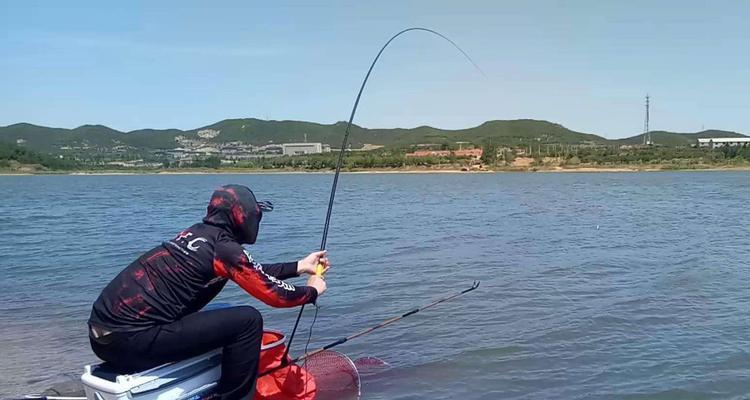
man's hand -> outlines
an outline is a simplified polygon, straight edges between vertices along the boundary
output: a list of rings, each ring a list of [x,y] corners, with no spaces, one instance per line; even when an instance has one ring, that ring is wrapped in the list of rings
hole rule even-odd
[[[325,291],[327,287],[325,280],[321,277],[314,275],[313,275],[308,278],[307,285],[313,287],[317,290],[318,296],[322,295]]]
[[[327,253],[324,249],[323,251],[313,252],[303,259],[298,261],[297,270],[298,275],[302,275],[304,273],[311,275],[315,275],[316,273],[317,265],[320,264],[324,267],[323,273],[327,272],[330,267],[330,263],[327,257]]]

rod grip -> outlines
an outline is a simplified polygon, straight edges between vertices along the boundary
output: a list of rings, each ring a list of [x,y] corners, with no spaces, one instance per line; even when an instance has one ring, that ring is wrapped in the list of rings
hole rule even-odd
[[[416,313],[420,311],[420,308],[417,308],[407,312],[400,317],[406,317]]]
[[[323,347],[324,350],[331,348],[344,343],[347,342],[348,339],[346,338],[342,338],[338,340]]]

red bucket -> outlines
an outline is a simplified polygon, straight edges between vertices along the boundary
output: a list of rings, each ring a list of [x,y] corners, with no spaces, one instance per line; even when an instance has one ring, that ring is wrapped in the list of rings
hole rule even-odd
[[[255,400],[314,400],[316,393],[316,385],[312,375],[297,365],[291,365],[264,376],[261,376],[264,372],[280,366],[286,349],[285,336],[282,332],[268,330],[264,332],[262,342],[259,366],[259,377],[256,382]],[[288,356],[286,362],[290,361]]]

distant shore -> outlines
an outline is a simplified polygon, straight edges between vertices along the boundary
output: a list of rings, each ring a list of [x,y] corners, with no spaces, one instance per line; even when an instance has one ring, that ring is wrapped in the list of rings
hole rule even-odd
[[[421,168],[417,167],[403,168],[379,168],[342,170],[342,173],[361,174],[473,174],[514,172],[567,173],[623,173],[646,172],[689,171],[750,171],[750,165],[698,165],[689,167],[683,167],[666,164],[664,165],[653,165],[631,166],[627,165],[615,166],[592,166],[588,165],[559,167],[561,166],[517,167],[501,167],[490,169],[449,168]],[[183,175],[216,174],[320,174],[334,173],[334,170],[282,169],[221,168],[217,169],[203,168],[186,168],[165,170],[155,169],[115,170],[74,170],[70,171],[60,170],[0,170],[0,176],[60,175]]]

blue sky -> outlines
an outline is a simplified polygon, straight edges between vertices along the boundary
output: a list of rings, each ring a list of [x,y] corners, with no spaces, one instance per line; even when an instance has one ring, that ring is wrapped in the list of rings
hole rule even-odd
[[[392,34],[408,26],[424,26],[443,32],[463,47],[488,75],[483,77],[449,45],[420,31],[401,38],[383,57],[366,90],[355,122],[366,127],[410,127],[426,125],[452,129],[477,125],[486,120],[528,118],[551,120],[572,129],[614,138],[639,134],[643,125],[643,97],[648,91],[653,97],[651,128],[687,132],[711,128],[750,132],[750,56],[748,52],[750,1],[473,1],[279,2],[225,1],[62,2],[0,1],[0,126],[20,122],[70,128],[94,122],[125,131],[141,128],[196,128],[227,118],[248,117],[304,120],[328,123],[347,119],[355,94],[370,62],[381,44]]]

